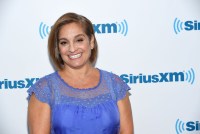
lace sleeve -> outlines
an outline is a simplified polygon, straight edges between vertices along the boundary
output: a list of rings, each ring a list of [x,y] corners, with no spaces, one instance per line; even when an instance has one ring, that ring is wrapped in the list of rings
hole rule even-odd
[[[51,105],[51,95],[52,97],[50,89],[48,85],[48,83],[46,77],[44,77],[40,79],[33,85],[27,90],[28,94],[28,99],[27,97],[28,101],[29,101],[32,94],[34,93],[37,99],[42,102],[47,103],[50,107]]]
[[[114,94],[115,92],[116,101],[118,101],[122,99],[126,96],[126,94],[130,89],[130,87],[118,76],[114,74],[112,74],[112,79]]]

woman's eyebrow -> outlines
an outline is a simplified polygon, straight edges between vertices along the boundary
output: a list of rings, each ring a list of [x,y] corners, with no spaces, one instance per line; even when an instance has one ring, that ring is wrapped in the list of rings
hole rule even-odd
[[[68,39],[64,37],[63,38],[59,38],[58,41],[63,40],[69,41],[68,40]]]
[[[74,37],[76,38],[81,36],[85,37],[85,35],[83,34],[79,34]]]
[[[83,34],[79,34],[74,37],[74,38],[83,37],[87,37]],[[58,39],[58,41],[63,40],[69,41],[68,40],[68,39],[64,37],[62,37]]]

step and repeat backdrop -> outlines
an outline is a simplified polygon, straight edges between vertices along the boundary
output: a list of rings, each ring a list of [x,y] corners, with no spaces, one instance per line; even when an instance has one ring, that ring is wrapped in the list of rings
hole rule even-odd
[[[135,134],[200,134],[200,63],[199,59],[200,55],[200,0],[150,0],[152,1],[144,0],[109,0],[103,0],[99,1],[89,0],[42,0],[27,1],[25,0],[1,0],[0,3],[0,106],[0,134],[28,134],[27,123],[27,108],[28,104],[27,97],[27,89],[43,76],[55,71],[50,63],[47,50],[47,41],[50,30],[56,19],[66,12],[74,12],[84,15],[92,21],[97,39],[99,48],[99,55],[96,67],[115,73],[121,77],[132,89],[130,97],[133,115]]]

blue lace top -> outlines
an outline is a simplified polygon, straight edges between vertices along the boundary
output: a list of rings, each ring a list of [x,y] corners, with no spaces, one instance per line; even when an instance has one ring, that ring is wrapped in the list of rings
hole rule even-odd
[[[100,79],[98,85],[93,88],[83,89],[77,89],[72,87],[65,82],[60,76],[57,71],[38,80],[32,87],[28,89],[29,96],[28,101],[33,92],[37,99],[49,105],[51,109],[51,134],[118,134],[120,127],[120,122],[119,113],[117,105],[117,101],[124,98],[127,92],[131,88],[127,84],[120,79],[117,75],[107,72],[108,71],[99,70],[100,74]]]

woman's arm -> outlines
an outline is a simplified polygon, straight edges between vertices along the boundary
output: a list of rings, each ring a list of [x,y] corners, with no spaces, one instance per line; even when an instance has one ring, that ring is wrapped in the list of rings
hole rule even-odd
[[[47,104],[40,101],[36,98],[34,94],[32,94],[32,95],[29,102],[28,109],[28,121],[29,133],[32,134],[50,134],[50,106]]]
[[[132,115],[131,106],[129,98],[129,93],[127,93],[125,98],[121,100],[119,100],[117,104],[118,104],[118,106],[120,114],[120,134],[134,134],[133,122]]]

